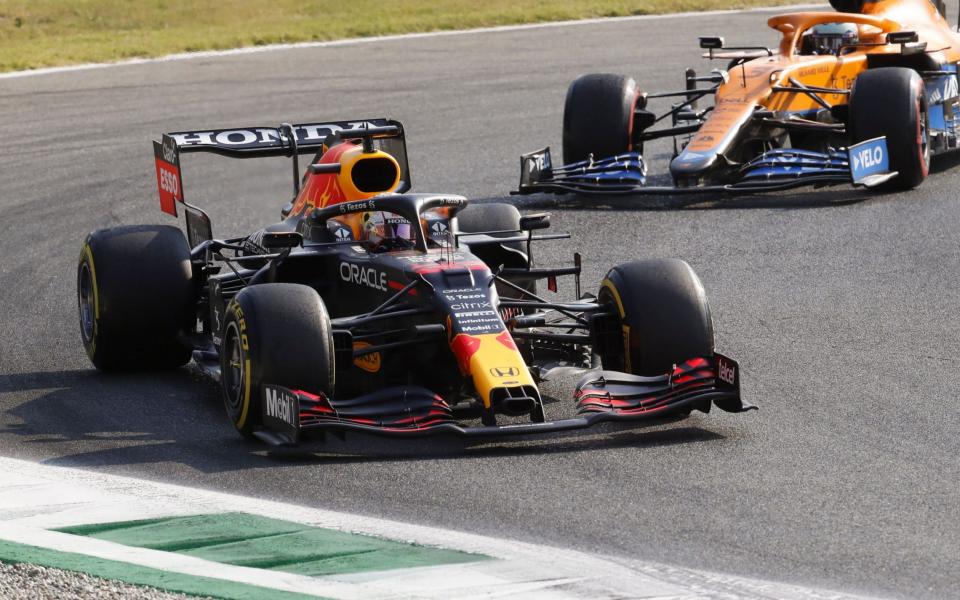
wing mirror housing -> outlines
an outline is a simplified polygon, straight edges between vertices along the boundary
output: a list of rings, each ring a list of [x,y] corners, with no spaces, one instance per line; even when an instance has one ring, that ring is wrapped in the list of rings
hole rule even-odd
[[[723,48],[724,44],[724,37],[699,37],[699,44],[700,48],[712,50],[713,49],[719,49]]]
[[[892,44],[905,44],[919,42],[918,34],[914,31],[906,31],[891,32],[887,34],[886,39],[887,43]]]
[[[525,215],[520,217],[520,230],[528,232],[535,230],[550,228],[550,213],[537,213],[535,214]]]

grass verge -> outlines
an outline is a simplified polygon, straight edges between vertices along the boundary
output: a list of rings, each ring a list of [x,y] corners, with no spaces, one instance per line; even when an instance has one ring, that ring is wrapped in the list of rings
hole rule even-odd
[[[338,2],[327,0],[4,0],[0,2],[0,72],[84,63],[159,56],[186,51],[213,50],[281,43],[312,41],[574,19],[737,8],[794,3],[798,0],[561,0],[486,0],[480,3],[475,0],[350,0]]]

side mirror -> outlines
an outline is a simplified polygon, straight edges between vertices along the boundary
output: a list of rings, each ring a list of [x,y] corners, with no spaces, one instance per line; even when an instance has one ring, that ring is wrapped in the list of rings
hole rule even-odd
[[[891,32],[887,34],[886,39],[887,43],[892,44],[902,44],[913,43],[919,41],[918,34],[914,31],[898,31],[896,32]]]
[[[268,250],[284,249],[297,247],[302,245],[303,239],[302,235],[297,232],[265,232],[261,239],[261,243],[262,247]]]
[[[550,213],[536,213],[520,217],[520,230],[529,232],[535,230],[550,228]]]
[[[724,38],[720,37],[699,37],[699,44],[700,48],[705,49],[719,49],[723,48],[724,42]]]

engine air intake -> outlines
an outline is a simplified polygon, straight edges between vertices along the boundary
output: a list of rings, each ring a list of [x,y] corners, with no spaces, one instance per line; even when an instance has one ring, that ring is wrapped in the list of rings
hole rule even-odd
[[[382,157],[373,157],[359,159],[351,168],[350,177],[357,190],[366,193],[386,192],[391,190],[395,185],[399,175],[399,171],[396,163],[388,158]]]

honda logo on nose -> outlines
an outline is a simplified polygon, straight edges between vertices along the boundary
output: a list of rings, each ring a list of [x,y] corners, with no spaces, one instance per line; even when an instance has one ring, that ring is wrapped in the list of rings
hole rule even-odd
[[[520,373],[518,368],[512,367],[495,367],[490,369],[490,373],[495,377],[501,378],[518,376]]]

